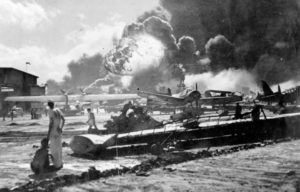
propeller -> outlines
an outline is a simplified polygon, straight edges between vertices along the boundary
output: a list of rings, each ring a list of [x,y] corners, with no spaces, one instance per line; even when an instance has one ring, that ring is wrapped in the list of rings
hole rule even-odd
[[[198,107],[198,102],[201,97],[201,94],[197,91],[193,91],[191,95],[192,97],[196,102],[196,106]]]
[[[82,93],[83,94],[85,94],[88,95],[93,93],[87,93],[83,90],[80,88],[79,88]]]
[[[68,93],[68,91],[69,91],[73,88],[70,89],[66,91],[65,91],[61,89],[62,93],[66,96],[66,106],[68,106],[68,104],[69,100],[68,95],[74,94],[72,93]]]
[[[65,95],[72,95],[73,93],[74,92],[68,93],[69,90],[72,90],[70,89],[66,91],[65,91],[61,89],[61,92]]]
[[[196,107],[199,107],[199,99],[201,98],[201,94],[202,93],[198,92],[200,95],[198,97],[197,95],[196,102]],[[198,91],[198,86],[196,82],[196,91]]]

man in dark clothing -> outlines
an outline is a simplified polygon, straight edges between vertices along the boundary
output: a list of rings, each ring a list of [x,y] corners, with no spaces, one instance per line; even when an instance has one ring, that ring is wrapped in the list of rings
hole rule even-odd
[[[261,107],[262,106],[258,105],[255,104],[254,108],[251,112],[251,117],[253,121],[259,121],[260,115],[260,111]]]
[[[241,114],[242,110],[242,107],[238,104],[240,103],[236,103],[235,115],[235,119],[239,119],[242,118]]]
[[[5,117],[7,114],[7,110],[5,109],[3,109],[3,121],[5,121]]]
[[[31,112],[31,119],[34,119],[34,109],[32,107]]]
[[[41,148],[37,150],[31,163],[30,162],[31,169],[35,174],[40,175],[40,176],[46,172],[53,171],[55,170],[55,167],[52,165],[51,167],[50,164],[49,157],[51,157],[52,161],[54,161],[53,157],[50,153],[49,155],[48,144],[49,140],[46,138],[45,138],[41,140]]]
[[[11,118],[12,122],[13,121],[14,115],[13,110],[12,108],[10,112]]]

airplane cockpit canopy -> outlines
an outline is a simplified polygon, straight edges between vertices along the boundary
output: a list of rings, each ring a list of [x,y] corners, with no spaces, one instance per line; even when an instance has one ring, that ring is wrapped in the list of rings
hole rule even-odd
[[[179,93],[179,96],[180,98],[186,96],[191,92],[194,90],[192,88],[188,88],[183,91]]]

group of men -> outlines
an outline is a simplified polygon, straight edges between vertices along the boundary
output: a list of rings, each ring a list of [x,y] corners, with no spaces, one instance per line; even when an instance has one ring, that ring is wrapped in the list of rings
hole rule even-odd
[[[32,162],[31,163],[31,168],[34,173],[39,175],[41,176],[44,174],[42,173],[58,170],[62,168],[63,167],[62,158],[62,131],[65,123],[65,119],[62,113],[59,109],[55,108],[54,107],[54,102],[49,100],[48,105],[49,109],[48,113],[50,121],[48,130],[47,137],[42,140],[41,143],[41,148],[38,150],[36,152]],[[49,157],[50,156],[53,162],[53,166],[50,166]],[[50,154],[49,155],[48,146],[50,140],[50,144],[49,146],[50,150]]]
[[[14,117],[13,107],[10,111],[9,109],[9,114],[11,118],[11,121],[13,121]],[[7,114],[8,110],[4,109],[3,112],[2,116],[3,114],[3,121],[5,121],[5,118]]]
[[[55,171],[59,170],[63,167],[62,156],[62,136],[63,128],[65,124],[65,119],[62,113],[58,108],[54,108],[54,101],[48,101],[48,115],[50,120],[48,132],[46,137],[41,142],[41,148],[36,151],[35,155],[31,164],[31,168],[34,173],[43,176],[43,173]],[[88,121],[86,122],[89,126],[89,133],[94,125],[96,131],[98,129],[95,121],[95,117],[91,110],[91,109],[87,109],[88,113]],[[53,165],[50,165],[49,157],[53,160]],[[49,149],[50,147],[50,155],[47,147],[50,141]]]
[[[235,111],[235,119],[242,119],[244,116],[252,114],[251,115],[251,117],[254,122],[259,121],[260,113],[261,110],[263,112],[262,106],[260,105],[255,104],[253,108],[250,112],[247,112],[242,114],[242,108],[237,101]]]

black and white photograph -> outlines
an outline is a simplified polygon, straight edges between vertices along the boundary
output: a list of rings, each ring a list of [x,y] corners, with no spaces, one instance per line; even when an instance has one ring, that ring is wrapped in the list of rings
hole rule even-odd
[[[102,192],[173,192],[224,191],[271,192],[275,191],[300,192],[300,0],[0,0],[0,192]]]

